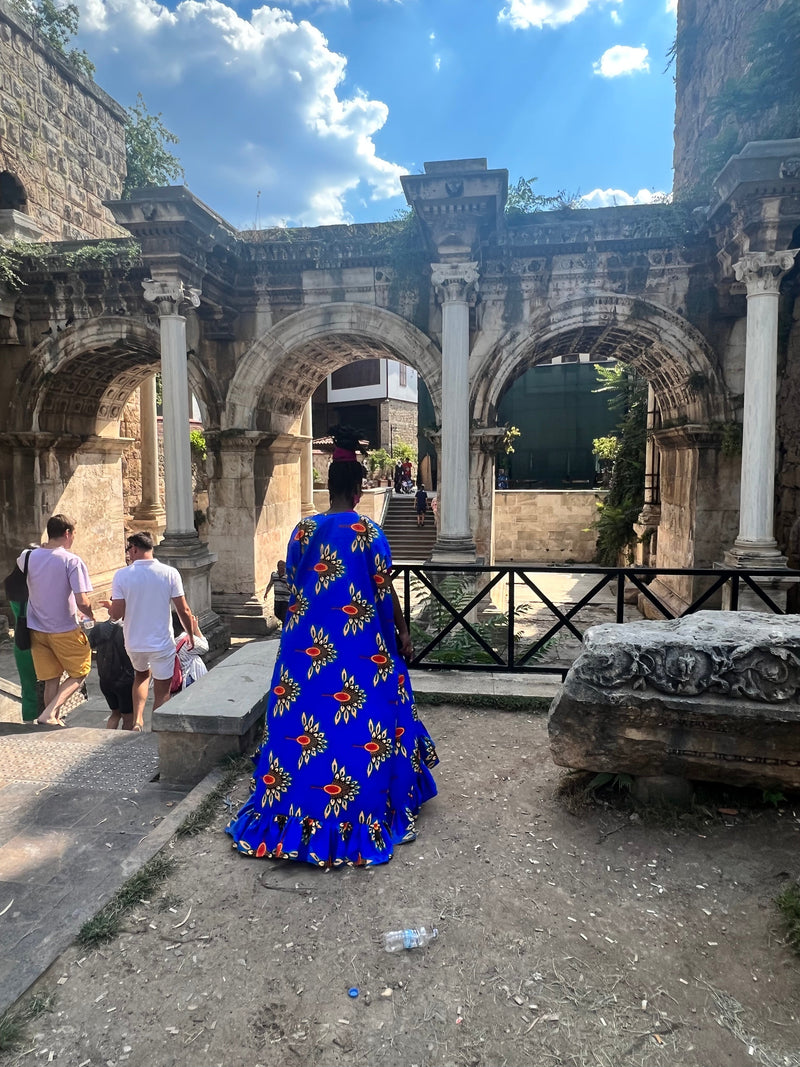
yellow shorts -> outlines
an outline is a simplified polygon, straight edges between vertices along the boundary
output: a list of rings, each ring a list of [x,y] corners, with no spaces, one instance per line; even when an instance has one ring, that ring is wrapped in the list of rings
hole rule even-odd
[[[46,633],[30,629],[32,658],[37,677],[39,681],[60,678],[65,671],[70,678],[84,678],[89,674],[91,666],[91,649],[84,633],[79,627],[74,630],[60,633]]]

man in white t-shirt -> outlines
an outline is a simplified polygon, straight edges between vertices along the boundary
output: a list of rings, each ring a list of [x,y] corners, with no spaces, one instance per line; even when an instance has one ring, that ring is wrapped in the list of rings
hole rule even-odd
[[[158,708],[169,699],[176,652],[171,617],[173,606],[181,621],[192,645],[192,616],[185,597],[180,573],[174,568],[153,558],[153,538],[146,532],[137,532],[127,538],[127,555],[130,565],[116,572],[112,582],[111,601],[104,602],[112,620],[122,619],[126,649],[134,669],[135,677],[132,689],[134,715],[132,729],[141,731],[150,678],[152,671],[154,693],[153,708]]]
[[[93,590],[84,561],[71,551],[76,525],[62,513],[48,518],[46,545],[22,552],[17,562],[23,572],[28,556],[28,595],[27,622],[31,637],[31,652],[37,679],[45,682],[44,709],[36,721],[40,725],[66,725],[59,711],[65,702],[79,687],[91,668],[91,651],[86,637],[77,621],[77,609],[90,619],[94,617],[87,593]],[[62,683],[61,678],[65,672],[68,676]]]

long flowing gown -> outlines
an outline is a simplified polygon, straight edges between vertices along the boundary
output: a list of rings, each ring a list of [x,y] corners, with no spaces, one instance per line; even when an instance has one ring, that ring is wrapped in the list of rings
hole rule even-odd
[[[269,695],[264,740],[255,755],[254,792],[226,828],[238,850],[249,856],[292,859],[328,867],[377,864],[391,860],[394,845],[416,837],[416,819],[422,804],[437,793],[431,769],[438,761],[433,743],[417,714],[407,671],[397,649],[389,577],[391,558],[388,542],[378,525],[354,512],[318,514],[301,520],[291,538],[286,565],[291,597]]]

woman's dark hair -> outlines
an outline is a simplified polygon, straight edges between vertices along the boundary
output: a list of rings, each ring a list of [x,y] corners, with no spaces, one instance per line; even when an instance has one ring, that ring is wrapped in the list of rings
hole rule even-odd
[[[354,497],[359,493],[362,481],[367,475],[366,467],[355,458],[355,452],[362,449],[358,431],[350,427],[340,426],[331,430],[331,436],[336,449],[346,450],[354,454],[352,459],[334,458],[331,463],[328,472],[328,489],[330,494],[349,496]]]

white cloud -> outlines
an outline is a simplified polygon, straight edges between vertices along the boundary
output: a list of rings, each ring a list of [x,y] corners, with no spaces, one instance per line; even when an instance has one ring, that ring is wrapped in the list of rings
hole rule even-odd
[[[182,138],[177,151],[185,168],[189,185],[202,198],[218,206],[220,198],[239,203],[261,189],[261,222],[268,225],[286,219],[306,225],[346,221],[345,197],[356,190],[376,201],[400,194],[399,176],[406,168],[378,157],[373,138],[386,122],[388,107],[358,91],[342,98],[340,92],[348,61],[330,49],[323,34],[306,20],[296,21],[289,11],[263,5],[246,18],[220,0],[181,0],[172,11],[155,0],[77,0],[81,5],[81,41],[98,64],[98,78],[103,81],[102,57],[115,53],[114,64],[124,64],[129,81],[144,87],[144,97],[151,111],[167,111],[167,125]],[[188,116],[187,128],[201,124],[201,133],[190,139],[170,116]],[[248,226],[253,219],[230,217],[235,226]]]
[[[610,4],[620,4],[623,0],[509,0],[498,15],[498,20],[507,22],[515,29],[555,27],[572,22],[592,6],[599,7]]]
[[[638,204],[663,203],[669,199],[669,195],[663,192],[644,189],[640,189],[637,193],[632,195],[621,189],[603,189],[597,188],[581,197],[581,207],[594,208],[616,206],[627,206]]]
[[[605,51],[599,60],[592,65],[595,73],[607,78],[612,78],[636,72],[649,72],[648,50],[645,46],[637,47],[622,45],[615,45]]]
[[[678,0],[666,0],[666,5],[665,9],[667,13],[676,14],[678,5]]]

